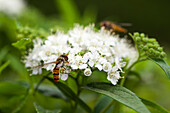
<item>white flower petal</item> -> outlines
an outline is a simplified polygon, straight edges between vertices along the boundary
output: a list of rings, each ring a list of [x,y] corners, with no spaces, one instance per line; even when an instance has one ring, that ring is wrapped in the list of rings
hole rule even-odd
[[[88,63],[90,67],[93,67],[94,65],[94,63],[91,59]]]
[[[112,68],[112,67],[111,63],[108,62],[104,63],[103,68],[103,69],[105,72],[109,72]]]
[[[64,81],[67,80],[68,76],[68,74],[60,74],[60,79]]]
[[[111,81],[112,84],[115,85],[117,84],[119,78],[120,80],[121,77],[119,71],[112,70],[109,72],[108,73],[107,79],[110,81]]]
[[[72,69],[74,70],[78,69],[78,66],[76,65],[71,65]]]
[[[96,64],[95,67],[97,67],[101,72],[102,68],[102,65],[100,64]]]
[[[33,69],[32,74],[36,74],[34,75],[38,74],[39,70],[38,72],[38,69]]]
[[[88,68],[84,70],[84,75],[86,76],[90,76],[92,73],[91,69]]]
[[[87,68],[87,64],[81,64],[79,67],[79,69],[83,69]]]
[[[90,25],[86,27],[80,26],[81,25],[76,25],[73,29],[69,30],[68,33],[61,32],[57,31],[58,32],[54,35],[48,36],[46,41],[39,38],[35,40],[33,40],[34,46],[33,50],[29,50],[28,56],[26,56],[24,62],[26,67],[38,66],[37,65],[42,61],[44,61],[44,63],[47,63],[55,61],[59,56],[63,54],[67,54],[70,67],[73,71],[77,71],[78,69],[83,70],[84,70],[84,75],[89,76],[93,73],[91,69],[95,69],[95,66],[99,71],[104,70],[108,75],[107,79],[113,83],[115,85],[121,77],[118,70],[122,71],[123,72],[122,68],[126,65],[126,61],[121,59],[127,59],[129,60],[129,64],[127,64],[127,67],[131,65],[136,59],[138,55],[136,49],[130,45],[128,41],[115,35],[110,35],[110,32],[105,31],[102,27],[102,29],[98,31],[94,30],[94,25]],[[56,64],[51,64],[43,67],[44,69],[52,71],[55,65]],[[33,75],[34,74],[38,74],[37,70],[33,70],[31,67]],[[65,80],[68,76],[69,75],[64,75],[60,77]],[[62,67],[64,63],[64,65],[69,65],[63,62],[60,66],[59,64],[58,67]],[[66,69],[65,72],[70,72],[70,69]],[[90,68],[87,67],[89,66]]]

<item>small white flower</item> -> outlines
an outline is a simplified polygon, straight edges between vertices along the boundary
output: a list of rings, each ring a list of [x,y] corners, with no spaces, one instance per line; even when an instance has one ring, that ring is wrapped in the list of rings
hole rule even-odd
[[[112,67],[111,63],[108,62],[104,63],[103,68],[103,69],[105,72],[109,72],[110,71]]]
[[[121,59],[129,59],[129,64],[127,64],[127,67],[131,65],[136,59],[138,55],[136,49],[130,45],[128,41],[115,35],[110,35],[110,32],[107,32],[103,29],[102,29],[98,31],[94,30],[94,25],[90,25],[84,28],[83,26],[77,25],[72,29],[67,32],[69,33],[59,32],[59,31],[54,35],[48,36],[46,40],[39,39],[33,40],[34,44],[34,48],[33,49],[29,51],[29,55],[25,57],[24,61],[27,68],[28,67],[37,66],[42,60],[45,63],[51,62],[56,60],[59,56],[63,54],[67,54],[68,58],[69,64],[72,70],[75,71],[79,69],[84,71],[85,76],[89,76],[93,73],[91,69],[95,69],[96,68],[100,71],[105,71],[108,75],[107,79],[113,83],[115,85],[120,78],[121,78],[118,71],[123,72],[122,68],[125,66],[126,62]],[[42,67],[47,70],[52,71],[55,65],[56,64],[51,64],[45,67],[46,66]],[[60,77],[61,79],[66,80],[68,76],[66,73],[62,73]],[[40,72],[36,70],[33,70],[32,72],[33,74],[37,74]],[[114,68],[111,64],[115,64]],[[90,68],[87,67],[89,66]]]
[[[52,64],[42,67],[49,71],[53,71],[53,69],[55,65],[53,64]]]
[[[107,78],[110,82],[111,81],[112,84],[115,85],[117,84],[119,78],[120,80],[121,77],[119,71],[117,71],[114,69],[112,69],[108,74]]]
[[[96,64],[95,67],[97,67],[101,72],[102,68],[102,65],[100,64]]]
[[[32,74],[36,75],[37,73],[38,75],[38,69],[33,69],[32,72]]]
[[[78,66],[73,64],[72,66],[71,64],[72,69],[74,70],[78,69]]]
[[[67,80],[68,76],[68,74],[60,74],[60,79],[64,81]]]
[[[86,76],[90,76],[92,73],[91,69],[90,68],[86,68],[84,71],[84,75]]]
[[[42,74],[42,68],[36,68],[32,69],[32,75],[41,74]]]
[[[123,67],[127,64],[124,62],[120,62],[123,60],[117,57],[115,59],[115,65],[119,68],[121,72],[123,72],[121,68],[122,67]]]
[[[94,63],[91,59],[88,63],[90,67],[93,67],[94,65]]]
[[[99,59],[99,61],[102,65],[103,64],[107,62],[106,58],[102,57]]]
[[[87,68],[87,64],[81,64],[79,67],[79,69],[83,69]]]

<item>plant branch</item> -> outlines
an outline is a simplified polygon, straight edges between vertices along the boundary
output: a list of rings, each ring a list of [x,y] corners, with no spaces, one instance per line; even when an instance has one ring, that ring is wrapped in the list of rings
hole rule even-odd
[[[33,95],[35,95],[36,91],[37,91],[39,86],[46,78],[48,76],[52,73],[51,72],[46,75],[44,76],[43,77],[38,83],[35,88]]]
[[[108,109],[112,106],[115,101],[112,101],[108,106],[101,111],[101,113],[106,113]]]
[[[141,60],[139,56],[138,59],[138,60],[133,63],[125,72],[124,74],[123,72],[123,77],[125,77],[121,80],[120,85],[121,86],[123,86],[125,82],[127,76],[130,71],[137,63],[147,60],[147,58],[142,59]],[[100,113],[106,113],[107,110],[111,107],[114,102],[115,102],[115,105],[118,106],[119,106],[119,103],[114,101],[114,100]],[[114,109],[116,113],[117,110],[118,109]]]

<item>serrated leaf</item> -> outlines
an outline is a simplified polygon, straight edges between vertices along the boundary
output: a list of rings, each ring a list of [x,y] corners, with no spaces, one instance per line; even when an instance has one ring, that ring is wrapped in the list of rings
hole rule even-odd
[[[94,113],[99,113],[104,110],[104,108],[108,106],[112,101],[113,99],[107,96],[103,96],[98,102],[96,105],[94,109]],[[109,110],[108,109],[108,111],[109,111]]]
[[[108,96],[125,105],[130,108],[131,108],[140,113],[150,113],[150,112],[137,96],[132,92],[126,88],[118,85],[114,86],[112,84],[97,82],[98,83],[93,83],[89,84],[85,87],[83,88],[88,89],[89,89],[89,90],[103,94]]]
[[[167,62],[162,59],[148,58],[153,61],[161,67],[164,71],[170,80],[170,67]]]
[[[159,105],[151,101],[141,98],[140,98],[144,104],[155,109],[161,113],[170,113],[168,111]]]
[[[34,103],[34,106],[37,112],[38,113],[58,113],[62,111],[60,110],[47,110],[43,108],[39,105],[36,103]]]
[[[12,43],[13,46],[19,49],[26,49],[26,45],[30,43],[31,43],[31,39],[27,38],[24,38],[14,43]]]
[[[58,89],[60,89],[63,94],[69,98],[75,101],[76,102],[89,113],[91,113],[92,112],[88,105],[79,98],[68,86],[60,82],[57,82],[57,83],[51,78],[47,77],[47,79],[51,81],[54,85],[58,87]]]

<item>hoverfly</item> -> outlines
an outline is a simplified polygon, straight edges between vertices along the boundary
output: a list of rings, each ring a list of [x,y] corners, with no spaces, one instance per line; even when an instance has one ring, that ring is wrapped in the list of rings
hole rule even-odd
[[[127,30],[118,25],[113,22],[109,21],[102,21],[104,22],[100,22],[100,26],[105,28],[107,30],[111,31],[111,33],[115,32],[119,32],[126,33],[127,31]]]
[[[68,56],[66,55],[60,55],[57,59],[56,61],[43,64],[43,65],[32,67],[35,68],[40,68],[46,65],[48,65],[54,63],[55,63],[55,67],[53,69],[53,77],[55,82],[58,82],[59,80],[59,75],[60,73],[65,74],[69,74],[70,69],[69,69],[65,66],[68,66],[69,62],[68,61]]]

